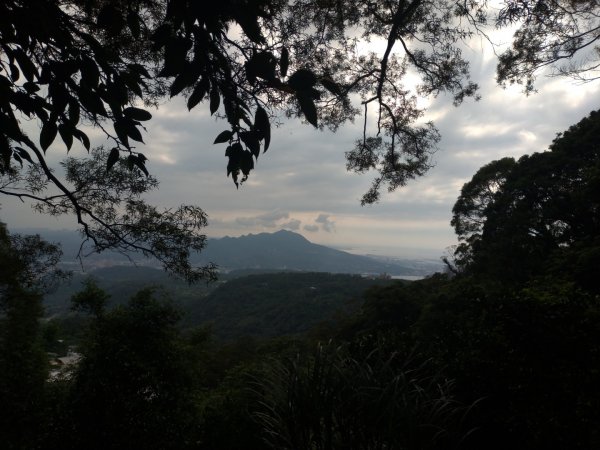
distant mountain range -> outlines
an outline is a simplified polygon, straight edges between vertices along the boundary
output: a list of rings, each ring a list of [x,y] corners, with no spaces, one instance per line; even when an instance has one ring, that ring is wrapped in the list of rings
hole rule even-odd
[[[380,274],[385,273],[396,276],[419,276],[433,272],[431,266],[424,270],[416,264],[408,264],[391,261],[382,261],[371,257],[352,254],[321,245],[312,243],[301,235],[287,230],[282,230],[274,233],[263,233],[209,240],[206,248],[194,258],[194,262],[199,263],[214,262],[222,268],[227,270],[240,269],[278,269],[300,271],[359,274]]]
[[[226,237],[218,239],[209,239],[206,247],[201,253],[193,255],[192,260],[194,264],[216,263],[223,271],[246,269],[254,271],[271,270],[282,270],[376,275],[385,273],[394,276],[420,277],[442,269],[440,261],[424,260],[400,260],[357,255],[312,243],[301,235],[287,230],[281,230],[273,233],[250,234],[239,237]],[[73,263],[81,242],[76,233],[71,231],[39,230],[17,230],[23,233],[38,233],[51,242],[60,242],[63,248],[65,264]],[[127,260],[124,256],[113,252],[106,252],[84,259],[84,266],[91,268],[116,264],[121,264]],[[139,264],[146,264],[142,259]]]

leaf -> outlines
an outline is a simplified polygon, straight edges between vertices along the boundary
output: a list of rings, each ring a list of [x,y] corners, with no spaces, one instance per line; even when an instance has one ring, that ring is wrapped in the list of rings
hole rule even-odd
[[[52,100],[53,112],[56,114],[62,114],[65,110],[68,103],[72,98],[65,86],[65,85],[57,81],[54,81],[49,84],[48,88],[48,92]],[[81,98],[82,102],[87,99]]]
[[[5,173],[5,171],[9,169],[10,165],[10,160],[12,156],[13,152],[9,144],[8,139],[4,136],[0,135],[0,156],[2,160],[0,166],[0,173]]]
[[[127,15],[126,18],[127,24],[133,37],[137,39],[140,35],[140,21],[138,16],[136,12],[132,10],[130,10]]]
[[[71,129],[71,127],[64,123],[60,123],[58,127],[58,133],[59,131],[61,137],[67,148],[67,150],[70,150],[72,146],[73,142],[73,135]]]
[[[264,37],[262,36],[261,29],[257,21],[257,17],[253,14],[249,14],[249,11],[241,9],[242,10],[238,10],[238,14],[235,19],[241,27],[243,31],[249,39],[253,42],[257,44],[264,44]]]
[[[235,127],[239,124],[238,104],[233,102],[231,97],[224,97],[224,104],[225,114],[230,124]]]
[[[114,35],[118,35],[123,27],[124,21],[120,11],[114,6],[110,4],[102,7],[99,12],[97,18],[97,25],[101,28],[105,29],[109,34]]]
[[[251,57],[249,61],[245,65],[247,77],[250,82],[254,83],[257,77],[270,81],[274,80],[276,77],[276,59],[272,53],[268,52],[260,52]]]
[[[4,114],[0,113],[0,139],[2,139],[3,135],[8,137],[18,142],[22,142],[23,135],[21,131],[18,123],[14,115],[14,114],[9,115],[5,113]]]
[[[249,150],[250,150],[251,154],[258,158],[260,151],[260,144],[256,132],[241,132],[240,135],[241,140],[245,143]]]
[[[286,77],[289,65],[289,52],[287,48],[286,47],[282,47],[280,61],[279,60],[280,69],[280,73],[282,77]]]
[[[123,115],[129,119],[140,121],[146,121],[151,119],[152,117],[151,113],[143,109],[134,107],[128,107],[123,110]]]
[[[317,116],[317,112],[316,107],[311,97],[305,94],[298,93],[296,97],[297,97],[301,110],[305,117],[307,121],[313,125],[313,126],[318,127]]]
[[[103,102],[99,95],[91,90],[81,86],[78,92],[80,101],[83,107],[93,114],[97,114],[106,117],[107,115]]]
[[[10,76],[12,81],[15,82],[20,78],[20,72],[17,66],[16,65],[11,63],[10,65],[9,63]]]
[[[133,72],[137,73],[139,75],[149,79],[151,77],[148,71],[143,65],[135,63],[133,63],[127,65],[128,69]]]
[[[208,81],[206,78],[202,78],[197,84],[189,98],[187,102],[188,110],[190,110],[196,106],[196,105],[202,101],[208,90]]]
[[[214,144],[229,142],[232,138],[234,133],[230,130],[225,130],[218,135],[213,143]]]
[[[237,181],[237,173],[239,170],[240,161],[244,152],[242,145],[239,143],[235,143],[228,148],[228,154],[229,160],[227,168],[227,175],[233,174],[234,178],[234,181]]]
[[[184,89],[189,85],[189,73],[183,72],[176,77],[170,87],[170,97],[173,97],[177,95]]]
[[[37,83],[28,81],[23,84],[23,88],[30,94],[32,94],[38,92],[40,89],[39,85]]]
[[[75,126],[79,123],[80,117],[80,106],[78,102],[74,100],[73,100],[69,102],[69,121],[71,125]]]
[[[20,147],[15,147],[15,149],[18,153],[21,158],[27,161],[31,164],[35,164],[34,163],[28,152],[24,149]]]
[[[104,95],[102,98],[110,105],[112,110],[117,110],[126,105],[129,101],[129,93],[127,87],[120,78],[121,77],[113,77],[114,82],[110,82],[106,84],[106,89],[103,93]]]
[[[13,50],[13,54],[21,69],[21,71],[29,82],[34,82],[34,77],[38,75],[36,67],[34,63],[29,59],[24,51],[18,48]]]
[[[135,123],[129,122],[127,124],[127,133],[130,138],[136,141],[144,143],[140,130],[137,127]]]
[[[130,158],[131,158],[134,165],[140,169],[148,178],[149,174],[149,173],[145,166],[145,161],[146,161],[145,157],[140,157],[140,155],[130,155],[129,159]]]
[[[43,124],[42,129],[40,133],[40,144],[44,152],[46,151],[53,142],[56,136],[58,131],[56,123],[52,120],[48,120]]]
[[[89,153],[90,147],[90,141],[88,137],[85,133],[80,130],[75,128],[72,132],[74,137],[78,139],[84,146]]]
[[[94,60],[87,56],[83,56],[81,60],[81,64],[79,69],[82,77],[83,82],[89,87],[93,88],[97,87],[100,79],[100,72],[97,65]]]
[[[158,50],[167,44],[172,35],[172,27],[170,23],[166,23],[161,25],[154,31],[150,37],[150,40],[154,42],[153,46],[154,50]]]
[[[114,128],[120,141],[127,147],[129,148],[128,138],[132,139],[139,142],[144,142],[140,131],[137,127],[137,123],[127,118],[117,119],[114,123]]]
[[[335,95],[339,97],[343,96],[343,93],[341,87],[336,83],[332,80],[324,77],[320,79],[321,84],[330,92]]]
[[[126,120],[122,119],[117,119],[113,124],[114,129],[120,142],[126,147],[129,148],[128,134],[127,129]]]
[[[244,151],[241,156],[240,161],[240,167],[243,174],[247,176],[254,167],[254,162],[252,153],[248,151]]]
[[[220,105],[220,96],[218,91],[215,86],[210,92],[210,109],[211,115],[215,113],[218,109]]]
[[[269,119],[267,113],[262,107],[258,106],[255,115],[254,127],[264,141],[264,151],[266,152],[270,144],[271,132]]]
[[[297,91],[309,90],[311,88],[316,84],[317,78],[315,74],[311,71],[307,69],[300,69],[290,76],[288,80],[288,85]]]
[[[250,61],[247,61],[244,65],[246,73],[246,77],[249,83],[253,85],[255,84],[257,80],[256,76],[255,67]]]
[[[120,153],[118,147],[113,147],[115,148],[112,148],[109,154],[107,161],[106,172],[108,173],[110,170],[116,163],[119,159]]]

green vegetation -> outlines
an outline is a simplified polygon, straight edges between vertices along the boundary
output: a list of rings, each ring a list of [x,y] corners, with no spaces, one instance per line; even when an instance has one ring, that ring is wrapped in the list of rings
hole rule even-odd
[[[92,283],[73,299],[76,306],[88,314],[76,338],[82,359],[66,379],[37,382],[38,407],[44,419],[30,438],[42,447],[79,448],[124,448],[143,441],[145,448],[246,449],[353,448],[464,449],[549,448],[590,449],[600,446],[600,357],[600,301],[597,284],[597,247],[600,220],[598,202],[600,151],[597,139],[600,113],[595,112],[557,138],[548,152],[487,164],[464,187],[456,203],[452,222],[461,240],[447,273],[414,282],[384,282],[364,290],[371,281],[354,276],[306,273],[258,274],[231,279],[196,302],[182,303],[189,311],[183,318],[170,301],[160,300],[160,291],[142,290],[125,303],[122,297],[105,309],[106,295]],[[52,330],[49,323],[43,336],[37,331],[19,337],[38,347],[57,338],[62,330]],[[43,361],[37,360],[38,373],[44,373]],[[27,322],[34,331],[36,320]]]
[[[49,323],[65,330],[64,339],[71,340],[78,335],[77,325],[86,321],[80,313],[72,312],[73,302],[79,303],[80,291],[85,292],[91,280],[107,294],[104,303],[109,309],[124,303],[141,289],[152,287],[163,297],[172,299],[174,303],[182,312],[182,326],[187,329],[197,327],[209,327],[216,338],[228,340],[246,337],[265,338],[304,333],[318,325],[324,328],[332,326],[334,322],[357,311],[360,306],[362,293],[368,288],[376,285],[391,284],[390,280],[367,279],[356,275],[292,272],[257,273],[253,275],[244,275],[247,271],[239,271],[221,276],[218,283],[191,286],[179,280],[169,277],[162,271],[150,268],[115,267],[96,270],[91,278],[79,275],[57,290],[47,295],[44,304]]]
[[[190,321],[222,323],[225,342],[213,338],[209,327],[187,326],[173,300],[150,288],[116,294],[111,308],[108,294],[91,280],[71,300],[83,319],[76,322],[42,322],[44,291],[64,275],[55,269],[60,251],[37,237],[11,235],[0,225],[0,443],[11,449],[340,449],[600,449],[600,150],[600,113],[595,111],[555,139],[548,152],[492,162],[480,169],[463,188],[453,211],[452,223],[460,240],[446,273],[413,283],[391,283],[367,289],[360,307],[353,302],[369,282],[356,277],[319,274],[270,274],[231,280],[195,304],[182,300]],[[248,176],[253,161],[271,140],[267,107],[293,106],[309,123],[336,126],[355,115],[346,94],[356,92],[378,106],[381,137],[364,137],[348,155],[350,170],[377,169],[380,175],[362,202],[376,202],[381,185],[393,189],[423,173],[438,134],[432,126],[415,126],[420,113],[409,101],[394,110],[390,105],[407,94],[397,84],[410,64],[423,78],[419,93],[451,92],[457,103],[476,92],[456,44],[485,23],[485,9],[477,2],[226,1],[199,8],[200,1],[8,1],[0,3],[0,164],[4,194],[36,200],[47,213],[73,213],[97,249],[137,250],[157,256],[168,268],[192,281],[212,274],[212,267],[194,268],[189,263],[189,248],[202,249],[205,214],[195,206],[160,212],[137,198],[156,183],[146,174],[145,157],[131,147],[129,139],[141,141],[141,122],[150,118],[147,112],[131,105],[136,97],[155,102],[166,88],[160,77],[168,78],[171,95],[187,92],[190,109],[206,96],[213,114],[222,102],[230,127],[216,139],[228,143],[229,170],[235,182]],[[507,2],[496,20],[502,26],[523,20],[511,49],[500,57],[499,82],[523,82],[529,90],[537,67],[568,59],[597,40],[597,5],[590,1],[516,2]],[[81,120],[114,123],[113,150],[92,152],[89,160],[66,161],[68,188],[46,164],[45,152],[59,134],[68,149],[74,137],[86,145],[87,137],[79,128]],[[383,60],[367,59],[352,79],[343,76],[354,71],[335,51],[353,44],[346,28],[389,39]],[[81,358],[51,377],[48,351],[65,352],[65,330]],[[39,145],[22,129],[14,111],[40,121]],[[404,62],[388,57],[397,40],[406,50]],[[578,76],[598,64],[591,56],[582,66],[567,69]],[[231,41],[226,29],[233,23],[240,25],[239,41]],[[315,65],[303,67],[300,48],[315,49],[305,57]],[[44,196],[49,184],[59,189],[59,194]],[[319,24],[324,33],[306,32]]]
[[[304,333],[317,325],[325,326],[335,319],[353,313],[359,308],[361,294],[368,288],[376,284],[389,284],[389,282],[366,279],[359,276],[322,273],[290,273],[254,275],[233,279],[224,284],[200,301],[188,303],[187,314],[184,323],[192,325],[210,325],[217,338],[232,339],[247,336],[265,338]]]

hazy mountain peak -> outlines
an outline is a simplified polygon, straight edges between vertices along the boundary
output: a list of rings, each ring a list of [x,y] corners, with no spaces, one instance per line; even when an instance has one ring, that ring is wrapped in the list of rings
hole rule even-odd
[[[312,243],[303,236],[292,231],[283,229],[272,233],[265,232],[256,234],[243,235],[236,238],[229,237],[209,240],[208,245],[197,258],[197,262],[205,263],[212,262],[224,269],[277,269],[340,273],[388,273],[394,275],[416,275],[414,269],[396,263],[378,261],[368,257],[352,254],[321,245]]]

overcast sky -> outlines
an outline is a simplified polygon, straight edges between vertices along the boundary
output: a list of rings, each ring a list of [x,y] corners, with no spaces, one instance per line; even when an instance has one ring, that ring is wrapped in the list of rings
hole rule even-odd
[[[200,205],[209,215],[210,224],[206,231],[209,236],[216,237],[275,231],[284,228],[300,233],[311,241],[361,253],[371,253],[403,257],[439,257],[447,247],[456,243],[453,231],[449,224],[452,206],[463,184],[483,165],[495,159],[546,150],[556,134],[578,121],[598,106],[600,83],[582,85],[568,79],[538,79],[538,93],[529,97],[523,95],[519,87],[502,90],[494,82],[495,60],[479,47],[465,50],[471,60],[473,80],[480,84],[482,99],[478,102],[468,100],[456,109],[447,98],[440,97],[427,102],[429,106],[425,119],[434,121],[443,136],[434,159],[435,166],[426,176],[391,194],[383,194],[380,203],[367,207],[360,207],[360,198],[370,185],[373,176],[346,173],[344,154],[362,134],[362,121],[339,128],[338,133],[322,132],[297,120],[290,120],[272,132],[271,146],[266,154],[262,154],[248,181],[238,190],[226,173],[225,145],[211,145],[217,134],[227,128],[227,124],[209,117],[208,107],[202,103],[189,114],[182,99],[176,99],[155,110],[145,138],[147,144],[143,151],[149,159],[148,168],[161,182],[160,190],[150,196],[152,201],[167,207],[185,203]],[[11,227],[76,228],[75,219],[60,220],[35,214],[17,200],[2,198],[1,218]],[[53,153],[63,156],[64,146],[59,142]]]

